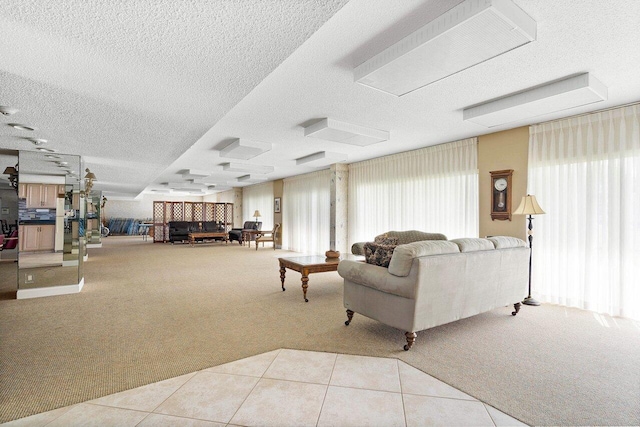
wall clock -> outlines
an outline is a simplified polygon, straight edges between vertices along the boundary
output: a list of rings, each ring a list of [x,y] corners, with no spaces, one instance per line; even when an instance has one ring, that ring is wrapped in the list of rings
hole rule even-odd
[[[508,170],[494,171],[490,172],[491,176],[491,192],[492,196],[491,201],[491,216],[492,220],[511,220],[511,196],[512,178],[513,170]]]

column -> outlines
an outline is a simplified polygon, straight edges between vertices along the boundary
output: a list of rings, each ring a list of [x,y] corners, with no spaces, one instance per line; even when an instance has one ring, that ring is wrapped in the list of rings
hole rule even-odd
[[[347,206],[348,198],[348,178],[349,174],[348,165],[344,164],[331,164],[330,203],[330,249],[338,251],[342,254],[347,254],[348,218],[348,210]]]

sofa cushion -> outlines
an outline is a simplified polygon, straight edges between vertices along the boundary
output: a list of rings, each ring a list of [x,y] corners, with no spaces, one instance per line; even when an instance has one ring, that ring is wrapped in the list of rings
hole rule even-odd
[[[394,237],[398,238],[398,244],[405,244],[419,241],[430,240],[447,240],[446,235],[439,233],[432,233],[424,232],[417,230],[408,230],[404,231],[389,231],[383,234],[389,237]]]
[[[373,242],[367,242],[364,246],[365,259],[367,263],[376,265],[387,268],[392,257],[396,245],[391,245],[381,244]]]
[[[389,273],[401,277],[408,276],[410,272],[414,258],[423,256],[456,253],[460,252],[459,246],[449,241],[443,240],[426,240],[400,245],[398,245],[394,251],[393,256],[389,264]]]
[[[520,247],[527,247],[526,242],[518,238],[507,236],[493,236],[488,238],[494,245],[496,249],[500,249]]]
[[[495,248],[494,243],[488,239],[482,238],[461,238],[459,239],[454,239],[450,241],[458,245],[460,249],[460,252],[471,252],[487,250],[494,250]]]

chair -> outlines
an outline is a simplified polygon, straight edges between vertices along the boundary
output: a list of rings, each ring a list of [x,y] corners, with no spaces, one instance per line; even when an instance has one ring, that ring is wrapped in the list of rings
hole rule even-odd
[[[18,241],[18,230],[13,230],[8,238],[4,238],[4,236],[3,235],[4,244],[1,250],[14,249],[17,247]]]
[[[276,247],[275,242],[277,234],[278,229],[279,231],[280,224],[278,223],[279,224],[275,224],[272,231],[268,231],[262,232],[258,235],[257,236],[255,240],[256,242],[256,251],[258,248],[258,243],[262,242],[264,248],[264,242],[269,242],[267,241],[273,242],[273,248],[275,251]]]

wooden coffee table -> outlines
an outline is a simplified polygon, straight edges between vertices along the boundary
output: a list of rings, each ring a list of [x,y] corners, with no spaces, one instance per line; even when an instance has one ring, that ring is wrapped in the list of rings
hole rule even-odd
[[[228,234],[225,232],[191,232],[188,236],[189,242],[192,247],[196,240],[200,240],[218,238],[222,238],[228,244]]]
[[[337,271],[338,265],[340,261],[346,259],[359,260],[363,260],[365,257],[348,254],[337,258],[327,258],[323,256],[302,256],[278,258],[279,261],[282,290],[286,290],[284,286],[286,269],[294,270],[301,273],[303,295],[305,302],[308,302],[307,295],[308,283],[310,274],[324,272]]]

